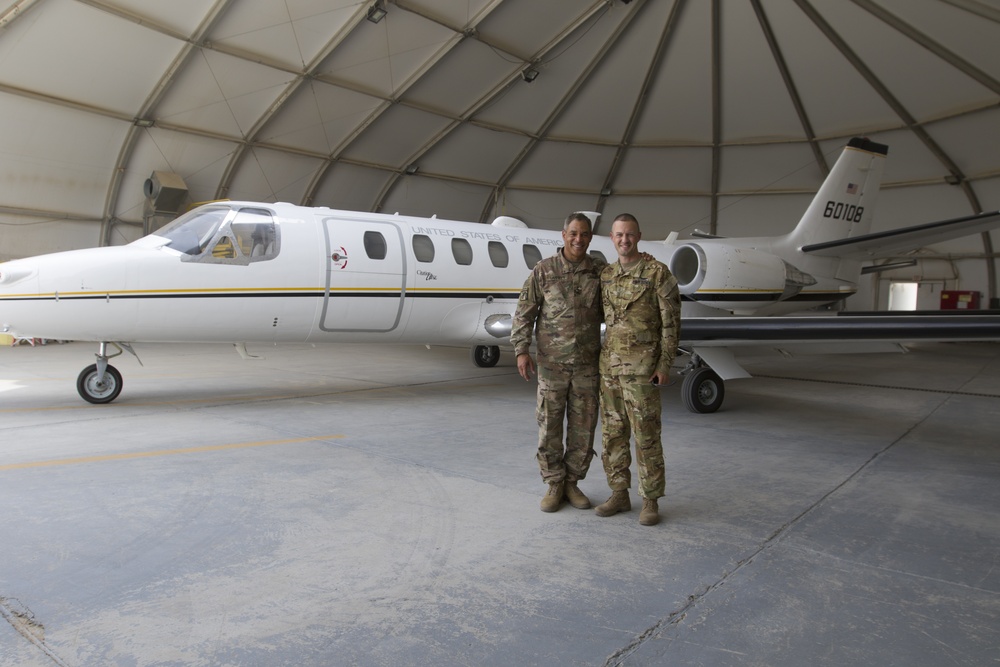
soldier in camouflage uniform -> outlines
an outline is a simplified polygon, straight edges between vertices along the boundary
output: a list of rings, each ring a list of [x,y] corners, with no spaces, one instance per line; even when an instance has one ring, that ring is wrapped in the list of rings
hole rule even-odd
[[[598,400],[601,309],[599,275],[606,263],[586,253],[593,235],[590,220],[582,214],[574,213],[565,220],[562,234],[565,245],[553,256],[540,261],[524,284],[513,320],[511,338],[520,375],[529,381],[536,369],[529,351],[533,331],[536,337],[538,362],[537,420],[539,425],[538,460],[542,479],[550,488],[540,503],[542,511],[553,512],[559,509],[564,498],[577,508],[584,509],[591,507],[590,501],[576,484],[585,477],[594,453],[593,444],[598,412]],[[563,423],[566,418],[566,441],[563,447]]]
[[[642,525],[654,525],[659,522],[657,499],[664,494],[665,481],[661,434],[661,406],[659,385],[666,382],[677,348],[680,332],[680,301],[677,281],[666,266],[639,253],[638,242],[641,237],[637,220],[627,213],[615,218],[611,234],[619,260],[605,267],[601,274],[602,298],[606,325],[605,340],[600,359],[603,447],[602,460],[612,494],[608,500],[596,508],[596,513],[603,517],[630,510],[630,434],[635,434],[640,496],[644,498],[639,520]]]

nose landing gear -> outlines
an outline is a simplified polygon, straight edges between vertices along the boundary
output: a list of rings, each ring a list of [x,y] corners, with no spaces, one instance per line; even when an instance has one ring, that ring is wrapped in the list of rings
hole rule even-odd
[[[123,354],[123,348],[138,357],[128,344],[123,344],[100,342],[99,351],[96,355],[97,362],[83,369],[77,379],[77,391],[85,401],[95,404],[105,404],[113,401],[120,395],[123,385],[122,376],[116,368],[108,364],[109,359]],[[106,354],[109,343],[119,350],[111,355]]]
[[[105,359],[104,364],[104,371],[100,370],[98,364],[93,364],[83,369],[77,380],[77,390],[83,399],[94,404],[110,403],[120,394],[123,385],[122,376],[116,368],[107,364]]]

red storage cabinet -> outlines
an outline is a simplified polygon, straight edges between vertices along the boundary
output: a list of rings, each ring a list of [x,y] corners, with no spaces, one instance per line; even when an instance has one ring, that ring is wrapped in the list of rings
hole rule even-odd
[[[980,307],[980,292],[976,291],[950,290],[942,290],[940,297],[940,310],[954,310],[959,309],[966,310],[978,310]]]

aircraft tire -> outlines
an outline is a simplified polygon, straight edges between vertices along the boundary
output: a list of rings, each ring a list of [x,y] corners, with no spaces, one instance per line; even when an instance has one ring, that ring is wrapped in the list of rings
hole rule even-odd
[[[95,404],[105,404],[114,401],[122,391],[123,381],[120,372],[108,364],[103,382],[97,382],[97,364],[92,364],[84,369],[77,378],[77,389],[80,395],[85,401]]]
[[[500,357],[500,350],[499,346],[481,346],[475,346],[472,350],[472,360],[477,367],[487,368],[496,366]]]
[[[707,367],[699,367],[689,372],[684,378],[681,392],[684,403],[688,410],[692,412],[705,414],[717,411],[722,404],[725,396],[724,382],[713,370]]]

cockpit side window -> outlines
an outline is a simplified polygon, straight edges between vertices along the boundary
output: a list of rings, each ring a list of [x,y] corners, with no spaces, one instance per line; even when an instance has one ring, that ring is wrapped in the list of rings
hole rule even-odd
[[[248,257],[250,262],[262,261],[274,258],[278,252],[278,238],[277,227],[274,223],[270,211],[263,209],[255,209],[245,208],[238,211],[230,224],[230,228],[237,245],[244,256]]]
[[[235,247],[230,237],[226,236],[222,236],[214,245],[212,249],[212,254],[213,258],[226,259],[232,259],[236,257],[236,252]]]
[[[269,210],[254,208],[235,209],[223,206],[198,208],[182,216],[154,234],[171,240],[166,246],[184,253],[183,261],[242,265],[273,259],[279,253],[279,230]]]

